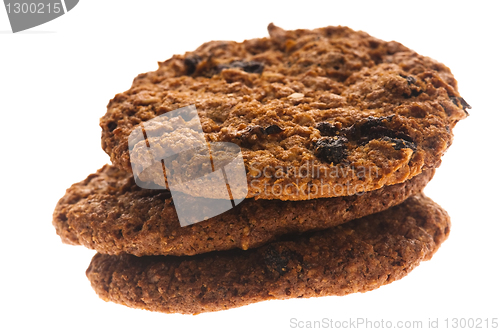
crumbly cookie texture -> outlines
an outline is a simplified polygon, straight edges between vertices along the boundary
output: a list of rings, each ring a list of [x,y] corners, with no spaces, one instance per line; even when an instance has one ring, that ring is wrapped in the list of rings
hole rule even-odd
[[[58,203],[53,216],[53,223],[63,242],[76,245],[80,244],[104,254],[130,253],[137,256],[150,255],[193,255],[212,251],[239,248],[246,249],[260,246],[285,234],[329,228],[366,215],[381,211],[402,202],[407,198],[421,191],[434,174],[434,170],[429,170],[403,183],[359,195],[294,202],[290,201],[246,199],[234,208],[222,214],[189,226],[181,228],[170,193],[165,190],[149,190],[138,188],[130,174],[111,166],[104,166],[101,170],[69,188],[63,198]],[[192,198],[185,196],[186,201]]]
[[[195,314],[228,309],[266,300],[339,295],[369,291],[402,278],[422,261],[430,259],[449,234],[450,225],[448,213],[422,194],[410,198],[402,204],[381,212],[330,229],[268,244],[262,247],[246,251],[236,250],[210,253],[191,257],[154,256],[138,257],[126,254],[117,256],[98,254],[94,256],[86,273],[94,289],[100,298],[131,307],[169,313]]]
[[[271,37],[247,40],[242,42],[222,41],[207,42],[194,51],[160,62],[158,70],[137,76],[129,90],[118,94],[109,102],[106,113],[101,119],[103,149],[109,154],[114,165],[131,172],[128,139],[131,132],[143,123],[158,116],[188,105],[196,105],[205,137],[208,142],[233,142],[241,148],[248,180],[248,197],[288,200],[301,200],[320,197],[346,196],[346,192],[341,190],[317,191],[320,185],[357,186],[358,190],[369,191],[410,179],[425,169],[438,167],[442,156],[452,142],[452,129],[458,121],[466,117],[469,106],[457,91],[457,84],[448,67],[434,60],[420,55],[397,42],[386,42],[362,32],[339,26],[308,30],[286,31],[270,23],[268,30]],[[227,192],[194,182],[186,184],[182,190],[190,195],[217,198],[226,197]],[[163,169],[159,166],[156,171],[148,172],[145,180],[165,185]],[[172,178],[195,176],[187,159]],[[147,138],[152,145],[169,139],[160,131]],[[131,146],[131,152],[146,148],[144,143]],[[360,176],[351,169],[364,170],[365,175]]]

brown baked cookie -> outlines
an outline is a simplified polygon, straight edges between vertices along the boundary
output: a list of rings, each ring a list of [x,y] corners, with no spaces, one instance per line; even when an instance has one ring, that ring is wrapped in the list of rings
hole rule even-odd
[[[161,63],[156,71],[138,75],[129,90],[118,94],[109,102],[106,113],[101,119],[103,149],[109,154],[114,165],[130,172],[129,136],[135,128],[141,134],[141,125],[158,116],[189,105],[195,105],[200,119],[204,137],[209,142],[231,142],[241,147],[248,183],[248,197],[288,200],[301,200],[319,197],[345,196],[345,192],[336,190],[320,191],[315,189],[324,184],[356,187],[361,191],[369,191],[405,181],[427,169],[438,167],[442,156],[452,142],[452,129],[458,121],[466,117],[469,106],[458,93],[456,82],[448,67],[438,62],[420,55],[397,42],[385,42],[360,31],[354,31],[346,27],[329,27],[312,30],[286,31],[271,24],[268,28],[271,37],[247,40],[243,42],[215,41],[205,43],[193,52],[177,55]],[[154,147],[160,150],[177,136],[158,123],[147,134],[147,143],[142,135],[131,140],[130,152],[140,155]],[[181,191],[194,196],[221,198],[227,196],[227,191],[196,183],[182,187]],[[181,167],[165,170],[167,179],[194,178],[193,170],[199,164],[182,159]],[[148,162],[139,158],[136,163],[140,169],[149,169],[141,179],[165,185],[163,167],[150,168]],[[185,132],[191,138],[197,135]]]
[[[384,210],[403,201],[410,196],[420,192],[432,177],[435,170],[428,170],[406,182],[359,195],[294,202],[290,201],[246,199],[234,208],[214,217],[186,227],[181,226],[169,191],[140,189],[135,183],[132,175],[115,167],[107,165],[83,181],[72,185],[58,203],[53,214],[53,223],[58,234],[66,244],[80,244],[104,254],[130,253],[137,256],[150,255],[193,255],[218,250],[226,250],[236,248],[246,249],[256,247],[271,241],[284,234],[297,233],[318,229],[324,229],[341,224],[353,219]],[[185,200],[193,199],[186,195]]]
[[[324,231],[307,234],[268,244],[260,248],[243,251],[237,249],[224,252],[215,252],[189,257],[156,256],[138,257],[126,254],[115,256],[97,254],[92,260],[86,273],[96,293],[105,301],[111,301],[131,307],[170,313],[196,314],[233,308],[265,300],[338,295],[369,291],[402,278],[422,261],[430,259],[449,234],[450,224],[448,214],[434,202],[422,195],[417,195],[390,209]]]

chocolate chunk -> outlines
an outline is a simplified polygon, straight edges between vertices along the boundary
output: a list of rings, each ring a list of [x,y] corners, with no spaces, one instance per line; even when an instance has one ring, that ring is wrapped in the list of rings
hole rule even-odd
[[[323,137],[317,140],[314,146],[314,152],[317,157],[325,162],[339,164],[346,156],[346,145],[348,141],[346,137],[340,136],[336,136],[334,137]]]
[[[333,136],[338,134],[338,131],[336,127],[330,123],[328,122],[321,122],[316,124],[316,129],[318,129],[319,130],[321,135],[324,136]]]
[[[267,127],[265,129],[258,125],[253,126],[249,126],[243,130],[239,133],[239,138],[243,140],[247,139],[251,136],[255,134],[259,136],[276,134],[280,133],[284,131],[284,129],[283,129],[277,125],[274,124]]]
[[[115,128],[116,130],[117,124],[114,122],[109,122],[107,125],[108,130],[112,132]]]
[[[252,73],[262,73],[264,66],[262,63],[255,61],[236,61],[231,64],[231,67],[240,68],[242,68],[245,72]]]
[[[421,88],[414,84],[418,81],[417,80],[416,78],[412,76],[408,76],[401,74],[399,74],[399,76],[405,78],[408,84],[408,85],[412,87],[411,92],[410,94],[403,94],[403,95],[405,98],[416,97],[420,95],[423,91],[422,92]]]
[[[368,136],[369,132],[370,132],[371,128],[381,125],[383,121],[391,121],[393,116],[381,117],[377,118],[372,116],[366,118],[355,124],[354,124],[347,128],[341,130],[342,134],[349,138],[351,140],[359,140],[360,138]]]
[[[423,91],[419,89],[418,90],[416,89],[412,89],[411,92],[411,94],[404,94],[402,95],[406,98],[416,97],[420,95]]]
[[[386,138],[394,141],[398,150],[400,146],[404,146],[404,144],[399,142],[400,140],[405,141],[407,146],[413,149],[412,147],[416,148],[414,141],[410,136],[403,132],[394,130],[387,127],[385,125],[387,121],[392,121],[394,115],[376,118],[371,116],[363,120],[363,122],[355,124],[344,130],[341,132],[352,141],[357,141],[358,144],[363,145],[374,139],[382,139]]]
[[[423,91],[424,90],[416,90],[412,89],[411,95],[412,97],[416,97],[420,95]]]
[[[395,115],[389,115],[391,116],[380,117],[376,117],[370,116],[365,119],[364,120],[361,125],[357,126],[359,130],[359,134],[363,136],[367,133],[374,127],[379,126],[385,121],[392,121],[393,116]]]
[[[459,97],[460,102],[464,108],[465,109],[471,109],[471,106],[461,97]]]
[[[370,129],[369,132],[367,132],[365,136],[361,137],[360,138],[359,140],[361,145],[371,140],[386,137],[402,139],[409,142],[413,142],[412,138],[406,134],[400,131],[396,131],[386,127],[382,126],[375,126]]]
[[[395,138],[391,137],[383,137],[382,140],[390,142],[395,144],[393,146],[395,150],[399,150],[405,148],[409,148],[416,152],[417,149],[416,144],[412,142],[402,139]]]
[[[409,85],[414,84],[415,84],[417,80],[416,79],[416,78],[412,76],[408,76],[403,74],[399,74],[399,76],[406,79]]]
[[[269,246],[264,254],[264,262],[267,269],[271,272],[276,271],[281,277],[289,271],[288,266],[289,262],[294,260],[298,262],[302,262],[302,256],[291,250],[284,248],[279,253],[279,249],[273,246]]]
[[[471,106],[461,97],[457,97],[453,96],[449,99],[457,106],[461,106],[464,112],[468,115],[470,115],[469,114],[466,109],[471,109]],[[460,105],[458,104],[459,102],[460,104]]]
[[[215,73],[220,73],[222,70],[227,69],[232,67],[228,64],[220,64],[215,67]]]
[[[196,71],[197,65],[201,62],[201,58],[197,55],[195,54],[193,54],[188,56],[184,59],[185,71],[186,75],[191,75]]]
[[[271,125],[265,128],[265,134],[269,135],[273,134],[277,134],[282,132],[285,130],[279,127],[280,126],[273,124],[275,125]]]
[[[239,68],[243,70],[248,73],[258,73],[258,74],[262,73],[262,72],[264,68],[264,64],[260,62],[254,61],[249,61],[240,60],[236,61],[231,62],[233,63],[227,64],[220,64],[216,66],[216,72],[218,73],[224,69],[231,68]]]
[[[376,127],[381,126],[384,121],[392,121],[392,117],[395,115],[390,116],[382,117],[375,118],[377,117],[370,116],[354,124],[347,128],[341,130],[342,134],[349,138],[351,140],[358,140],[363,137],[369,136],[372,128]]]
[[[249,126],[243,130],[239,132],[237,137],[235,138],[238,138],[244,141],[251,137],[253,134],[260,135],[265,134],[265,130],[260,126],[256,125],[257,126]]]
[[[415,77],[411,76],[407,76],[406,79],[409,85],[415,84],[417,80],[416,79]]]

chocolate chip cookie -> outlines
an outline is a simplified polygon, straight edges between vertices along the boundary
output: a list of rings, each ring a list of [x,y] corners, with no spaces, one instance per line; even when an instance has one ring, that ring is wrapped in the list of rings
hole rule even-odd
[[[381,211],[402,202],[412,195],[419,193],[432,177],[435,170],[430,169],[400,184],[389,186],[370,192],[348,196],[298,201],[264,200],[246,199],[234,208],[217,216],[186,227],[181,227],[171,193],[167,190],[142,189],[136,185],[132,174],[112,166],[107,165],[82,181],[71,186],[57,204],[53,216],[53,223],[58,234],[65,243],[85,246],[101,253],[110,254],[130,253],[137,256],[150,255],[193,255],[211,251],[238,248],[246,249],[260,246],[285,234],[296,233],[329,228],[366,215]],[[183,201],[188,202],[193,198],[186,195]]]
[[[302,298],[346,294],[369,291],[402,278],[422,261],[430,259],[449,234],[450,224],[448,214],[434,202],[422,195],[415,195],[401,204],[379,213],[361,218],[325,231],[301,235],[271,243],[256,249],[244,251],[238,249],[222,252],[214,252],[190,257],[156,256],[138,257],[126,254],[116,256],[101,254],[95,255],[86,273],[96,293],[105,301],[111,301],[131,307],[170,313],[196,314],[238,307],[261,301],[275,299]]]
[[[311,30],[286,31],[270,23],[269,37],[246,40],[242,42],[222,41],[207,42],[194,51],[160,62],[158,70],[137,76],[129,90],[118,94],[109,102],[106,113],[101,119],[103,149],[109,154],[114,165],[131,173],[130,154],[171,139],[170,135],[160,130],[147,137],[148,144],[129,144],[129,135],[147,121],[185,106],[195,105],[200,120],[206,142],[227,142],[239,145],[244,161],[248,186],[247,197],[287,200],[302,200],[314,198],[346,196],[345,190],[332,190],[351,186],[360,191],[370,191],[406,181],[428,169],[438,167],[442,156],[452,142],[452,130],[456,123],[467,116],[468,103],[458,93],[456,81],[448,67],[427,57],[420,55],[397,42],[380,40],[360,31],[354,31],[346,27],[328,27]],[[192,176],[189,159],[175,170],[158,168],[149,172],[140,180],[164,185],[170,179]],[[181,191],[192,196],[223,198],[228,192],[201,185],[185,185]],[[327,183],[329,190],[317,190]]]

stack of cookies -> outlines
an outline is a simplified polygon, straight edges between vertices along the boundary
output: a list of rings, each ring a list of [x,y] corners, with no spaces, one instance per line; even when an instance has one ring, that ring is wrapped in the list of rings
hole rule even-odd
[[[53,223],[64,244],[83,245],[98,252],[86,272],[93,288],[102,299],[137,308],[170,313],[193,314],[228,309],[265,300],[336,295],[370,291],[403,277],[422,261],[430,259],[450,232],[448,213],[421,193],[452,141],[452,129],[458,121],[466,117],[469,106],[458,93],[456,81],[447,67],[398,43],[382,41],[362,32],[343,27],[288,31],[269,24],[269,37],[238,42],[211,41],[184,55],[176,55],[160,64],[156,71],[137,76],[129,90],[118,94],[108,103],[107,112],[101,119],[102,146],[113,162],[69,188],[54,210]],[[181,116],[168,118],[181,126],[179,131],[159,118],[187,108],[194,111],[202,132],[193,129],[196,123]],[[224,185],[196,180],[212,174],[223,174]],[[228,164],[239,158],[243,176],[235,177]],[[205,141],[208,153],[178,147],[191,147]],[[197,212],[195,220],[187,221],[181,207]],[[214,213],[213,206],[230,201],[229,207]],[[237,154],[228,154],[220,145],[237,147]],[[175,159],[168,159],[166,151],[174,151]]]

